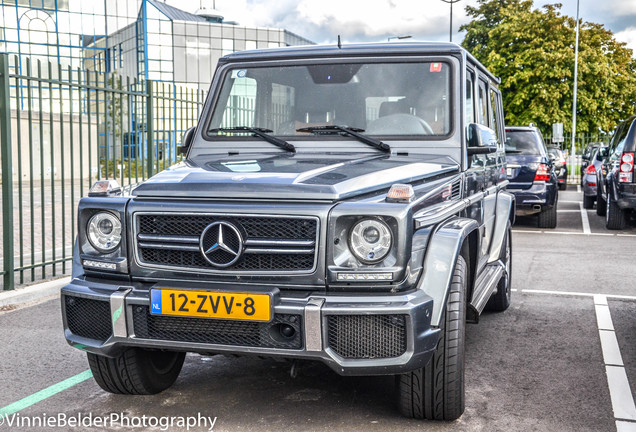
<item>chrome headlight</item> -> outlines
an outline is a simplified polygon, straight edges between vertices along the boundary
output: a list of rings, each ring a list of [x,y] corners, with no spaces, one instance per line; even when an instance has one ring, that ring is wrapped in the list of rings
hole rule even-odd
[[[351,228],[349,238],[349,247],[354,256],[361,262],[365,264],[372,264],[377,263],[383,260],[391,250],[392,240],[392,236],[390,228],[383,222],[377,219],[362,219]]]
[[[121,222],[117,216],[109,212],[99,212],[90,218],[87,225],[87,237],[92,246],[98,251],[102,253],[109,253],[114,251],[121,243]]]

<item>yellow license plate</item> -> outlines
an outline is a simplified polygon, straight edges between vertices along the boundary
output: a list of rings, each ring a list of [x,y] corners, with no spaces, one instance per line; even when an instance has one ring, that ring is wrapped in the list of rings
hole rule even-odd
[[[160,288],[162,289],[151,289],[151,313],[157,315],[166,315],[237,320],[266,321],[271,320],[271,300],[269,294],[185,290]]]

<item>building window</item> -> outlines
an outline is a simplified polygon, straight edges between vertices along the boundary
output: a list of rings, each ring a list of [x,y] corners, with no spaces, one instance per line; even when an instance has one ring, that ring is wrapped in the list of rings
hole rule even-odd
[[[226,55],[230,54],[234,52],[234,40],[232,39],[222,39],[222,55]]]

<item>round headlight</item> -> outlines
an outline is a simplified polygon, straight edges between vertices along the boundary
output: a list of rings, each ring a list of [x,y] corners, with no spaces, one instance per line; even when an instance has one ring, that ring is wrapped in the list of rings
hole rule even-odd
[[[89,241],[94,248],[100,252],[107,253],[114,251],[119,245],[121,241],[121,223],[118,217],[111,213],[105,212],[100,212],[91,217],[87,226],[87,236]]]
[[[363,219],[355,224],[350,231],[349,242],[350,249],[356,258],[363,263],[368,264],[378,263],[387,256],[391,248],[392,242],[392,236],[390,228],[382,221],[375,219]]]

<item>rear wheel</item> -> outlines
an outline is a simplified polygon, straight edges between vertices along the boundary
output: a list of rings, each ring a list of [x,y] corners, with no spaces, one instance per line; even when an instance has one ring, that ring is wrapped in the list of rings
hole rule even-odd
[[[460,417],[464,411],[464,361],[466,301],[467,266],[463,257],[459,256],[455,266],[450,291],[445,310],[440,322],[441,336],[434,354],[427,366],[408,373],[397,376],[399,395],[399,407],[402,414],[407,417],[420,419],[439,420],[454,420]]]
[[[512,258],[512,249],[511,230],[510,223],[508,223],[506,234],[501,252],[500,253],[500,260],[505,264],[505,270],[497,286],[497,291],[490,297],[485,309],[498,312],[505,311],[509,307],[511,300],[511,296]]]
[[[566,190],[567,188],[567,183],[563,182],[565,183],[560,183],[559,186],[559,190]]]
[[[590,196],[584,195],[583,198],[583,207],[586,209],[592,209],[594,205],[595,199],[595,197],[594,196]]]
[[[181,370],[185,357],[185,353],[144,349],[140,348],[129,348],[116,358],[111,358],[89,353],[87,355],[90,368],[94,378],[98,385],[104,390],[111,393],[133,395],[148,395],[158,393],[170,387],[176,380]]]
[[[538,216],[538,228],[555,228],[557,225],[557,204],[555,200],[555,204],[549,209],[541,212]]]
[[[612,230],[620,230],[624,229],[627,223],[627,216],[626,211],[622,210],[614,200],[613,202],[608,195],[606,206],[606,228]]]

